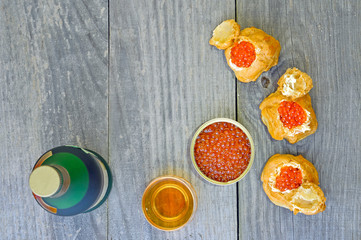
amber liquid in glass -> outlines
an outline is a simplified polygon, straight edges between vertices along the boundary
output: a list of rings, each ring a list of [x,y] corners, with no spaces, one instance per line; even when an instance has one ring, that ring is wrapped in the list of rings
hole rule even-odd
[[[166,176],[154,180],[146,189],[143,196],[143,212],[148,221],[154,226],[160,229],[169,231],[178,229],[187,223],[191,218],[196,207],[195,198],[195,193],[191,185],[183,179],[171,176]]]

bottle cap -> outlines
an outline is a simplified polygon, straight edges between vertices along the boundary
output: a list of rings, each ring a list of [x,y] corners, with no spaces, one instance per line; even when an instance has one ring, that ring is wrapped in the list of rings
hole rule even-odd
[[[35,195],[42,197],[49,197],[57,193],[62,184],[62,178],[58,171],[53,167],[46,165],[45,166],[41,166],[34,169],[29,178],[29,184],[32,191]]]

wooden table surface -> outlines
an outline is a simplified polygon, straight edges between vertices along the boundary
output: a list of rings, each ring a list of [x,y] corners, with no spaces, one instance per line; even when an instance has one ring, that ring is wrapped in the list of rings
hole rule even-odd
[[[0,182],[0,239],[244,239],[361,239],[361,46],[361,4],[359,0],[327,1],[235,0],[215,1],[196,0],[182,1],[134,0],[130,1],[102,0],[73,1],[69,0],[2,0],[0,4],[0,148],[1,155]],[[53,147],[65,144],[77,145],[94,150],[107,159],[113,172],[114,184],[108,200],[103,206],[93,212],[72,217],[59,217],[46,213],[34,200],[28,185],[28,177],[35,162],[41,154]],[[218,117],[225,117],[237,120],[248,128],[255,141],[255,159],[252,169],[244,179],[237,184],[225,187],[215,186],[204,181],[193,168],[189,154],[190,141],[196,128],[206,121]],[[261,121],[258,107],[261,101],[276,89],[278,78],[290,67],[296,67],[312,76],[314,87],[310,93],[320,127],[315,134],[296,144],[273,140]],[[321,187],[327,198],[325,212],[314,216],[296,215],[271,203],[263,191],[260,176],[266,160],[275,153],[301,154],[314,164],[319,173]],[[256,82],[246,84],[238,82],[226,63],[223,52],[207,44],[213,30],[222,20],[235,18],[242,28],[253,26],[260,28],[280,41],[282,48],[278,65],[262,75]],[[151,227],[142,215],[141,199],[144,189],[154,177],[171,174],[187,178],[197,190],[199,207],[193,220],[182,229],[174,232],[164,232]],[[262,84],[261,78],[271,81],[269,85]]]

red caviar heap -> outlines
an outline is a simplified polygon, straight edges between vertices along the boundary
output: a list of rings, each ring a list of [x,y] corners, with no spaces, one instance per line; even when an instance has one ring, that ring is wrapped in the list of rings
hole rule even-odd
[[[254,45],[248,42],[244,41],[243,41],[239,43],[235,43],[231,50],[231,59],[232,63],[236,65],[238,67],[248,68],[253,62],[256,58],[256,54]]]
[[[281,168],[280,174],[276,177],[276,183],[275,187],[279,189],[281,192],[298,188],[302,183],[302,174],[301,170],[298,169],[291,166],[286,166]]]
[[[307,118],[306,112],[305,111],[298,103],[289,101],[282,101],[278,110],[280,117],[280,119],[284,126],[288,128],[289,129],[299,126],[306,122]]]
[[[251,147],[250,142],[246,134],[240,129],[231,123],[223,122],[215,123],[205,128],[199,135],[196,141],[194,150],[196,162],[199,168],[207,177],[220,182],[227,182],[235,179],[241,175],[246,169],[249,163],[251,154]]]

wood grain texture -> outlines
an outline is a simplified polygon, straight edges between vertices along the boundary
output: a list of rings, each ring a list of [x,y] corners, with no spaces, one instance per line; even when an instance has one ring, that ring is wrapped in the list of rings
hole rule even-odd
[[[105,239],[107,230],[106,215],[106,204],[94,212],[73,217],[58,217],[45,212],[35,201],[28,186],[28,178],[34,164],[40,155],[50,148],[65,144],[79,145],[96,151],[107,158],[108,138],[107,104],[108,66],[107,62],[108,24],[107,1],[23,1],[0,1],[0,4],[0,139],[1,164],[0,173],[0,226],[1,239]]]
[[[361,157],[361,128],[360,124],[361,110],[360,104],[361,98],[359,77],[361,73],[360,63],[361,11],[360,1],[249,1],[237,0],[237,19],[242,28],[253,26],[262,29],[280,41],[282,48],[279,64],[263,75],[253,84],[238,84],[238,120],[246,126],[254,137],[256,148],[256,155],[254,165],[246,179],[239,184],[239,224],[240,239],[361,239],[361,201],[361,174],[361,165],[359,161]],[[266,128],[261,121],[258,107],[262,100],[276,89],[278,78],[290,67],[296,67],[310,75],[315,83],[310,93],[319,124],[317,132],[299,143],[292,145],[285,141],[276,141],[271,138]],[[265,162],[275,153],[301,154],[314,164],[319,173],[321,187],[327,198],[325,212],[315,216],[293,215],[289,210],[273,205],[263,191],[260,178]],[[267,88],[263,88],[261,80],[262,76],[270,79],[271,83]]]
[[[108,1],[15,0],[0,2],[0,147],[2,153],[0,173],[0,239],[236,239],[238,229],[240,239],[361,239],[361,188],[359,184],[361,180],[361,125],[361,85],[358,78],[361,74],[361,4],[359,0],[328,1],[234,0],[220,1],[144,1],[109,1],[110,10],[108,14]],[[79,145],[94,150],[110,161],[114,177],[114,186],[108,203],[91,213],[72,217],[57,217],[47,213],[35,202],[28,187],[28,177],[37,158],[48,149],[63,144]],[[256,147],[256,157],[251,172],[237,185],[222,187],[214,186],[201,179],[193,168],[189,154],[190,141],[195,130],[201,123],[216,117],[236,118],[251,131]],[[296,67],[313,77],[314,87],[310,93],[320,127],[315,134],[296,144],[273,140],[261,121],[258,107],[262,100],[276,89],[278,78],[290,67]],[[289,210],[273,205],[263,191],[260,176],[265,163],[275,153],[301,154],[315,164],[319,174],[321,187],[327,196],[326,211],[315,216],[293,215]],[[235,83],[234,75],[227,65],[222,52],[207,44],[213,29],[223,20],[236,17],[242,28],[254,26],[262,29],[280,41],[282,48],[279,64],[263,75],[254,83]],[[192,222],[182,229],[174,232],[163,232],[151,227],[142,215],[141,199],[144,189],[153,178],[168,174],[174,174],[185,178],[191,182],[198,194],[198,209]],[[270,84],[265,88],[262,84],[261,77],[269,78]],[[108,16],[110,20],[110,40],[108,33]],[[108,44],[110,44],[110,61],[108,64]],[[239,209],[237,213],[237,187]]]
[[[110,114],[110,164],[114,172],[114,188],[109,200],[109,239],[237,239],[237,226],[236,185],[225,187],[214,186],[204,181],[193,168],[189,153],[190,140],[197,127],[207,120],[217,117],[235,118],[235,82],[232,73],[227,70],[223,52],[211,47],[208,43],[213,29],[224,19],[234,18],[234,1],[110,1]],[[151,227],[144,218],[141,208],[141,200],[144,189],[153,178],[168,174],[173,174],[186,178],[194,186],[198,196],[199,207],[192,222],[180,230],[173,232],[164,232]]]

